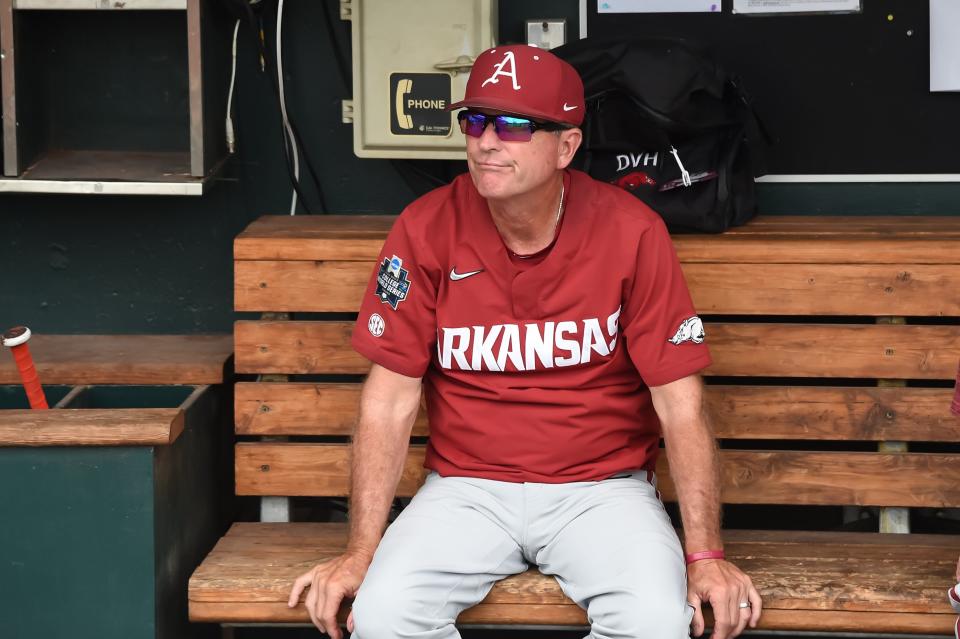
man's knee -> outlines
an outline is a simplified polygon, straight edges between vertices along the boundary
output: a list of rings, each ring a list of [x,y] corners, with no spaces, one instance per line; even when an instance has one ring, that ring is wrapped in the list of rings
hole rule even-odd
[[[636,639],[640,638],[663,639],[688,639],[693,609],[683,601],[678,601],[674,598],[657,596],[646,593],[618,592],[600,596],[591,601],[588,610],[591,621],[591,638],[602,639]]]
[[[418,601],[412,596],[414,589],[388,583],[389,579],[381,583],[364,581],[352,606],[354,626],[353,639],[394,639],[398,637],[413,637],[436,628],[440,622],[436,619],[429,618],[423,613],[431,609],[431,605]]]
[[[397,636],[395,629],[399,623],[397,618],[404,613],[397,604],[400,599],[400,593],[389,593],[387,589],[377,584],[370,584],[367,579],[361,586],[352,607],[354,630],[351,639],[378,639]]]

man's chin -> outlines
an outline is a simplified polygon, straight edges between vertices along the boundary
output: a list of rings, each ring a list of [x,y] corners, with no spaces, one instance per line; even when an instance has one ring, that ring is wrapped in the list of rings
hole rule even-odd
[[[473,180],[479,194],[486,199],[502,199],[508,197],[513,194],[513,190],[512,185],[506,184],[504,180],[498,179],[494,176],[485,175],[481,173],[480,175],[475,175]]]

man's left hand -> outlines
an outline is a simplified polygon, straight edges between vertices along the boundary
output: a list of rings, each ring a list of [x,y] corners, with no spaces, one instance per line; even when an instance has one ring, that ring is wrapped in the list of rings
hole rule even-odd
[[[698,637],[703,634],[705,627],[702,605],[709,601],[714,613],[714,625],[712,639],[730,639],[739,635],[749,623],[750,628],[756,627],[761,614],[762,600],[751,579],[734,565],[726,561],[710,559],[693,562],[688,567],[688,600],[695,610],[692,625],[693,634]],[[750,606],[741,606],[745,601]]]

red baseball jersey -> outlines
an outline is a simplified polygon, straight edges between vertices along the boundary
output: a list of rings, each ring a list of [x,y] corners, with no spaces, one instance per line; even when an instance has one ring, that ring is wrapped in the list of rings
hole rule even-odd
[[[565,174],[565,209],[557,238],[549,250],[531,260],[516,259],[505,246],[486,205],[467,173],[418,199],[403,211],[389,234],[366,291],[352,338],[353,347],[368,359],[400,374],[423,378],[431,433],[424,466],[445,475],[470,476],[506,481],[558,483],[599,479],[627,469],[654,469],[661,432],[648,387],[662,385],[700,371],[710,363],[702,322],[696,315],[672,242],[660,217],[631,195],[574,170]]]

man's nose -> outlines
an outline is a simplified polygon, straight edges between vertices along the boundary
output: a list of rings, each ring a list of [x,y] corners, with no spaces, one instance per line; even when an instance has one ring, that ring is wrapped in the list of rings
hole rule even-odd
[[[492,150],[498,148],[500,144],[500,140],[496,133],[495,127],[495,123],[491,121],[487,123],[482,134],[479,138],[480,147],[485,150]]]

